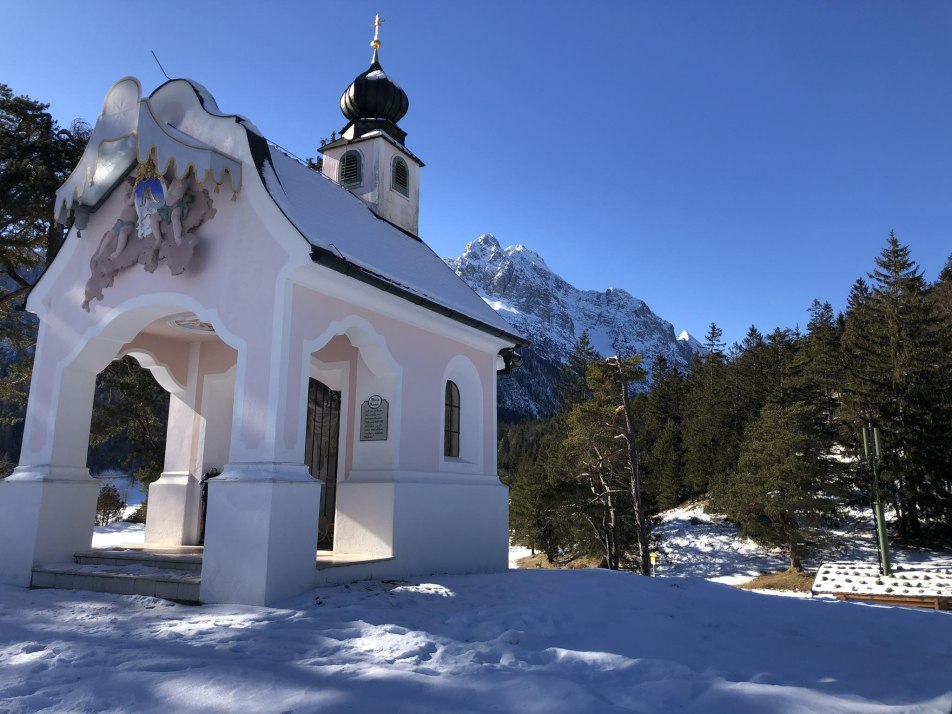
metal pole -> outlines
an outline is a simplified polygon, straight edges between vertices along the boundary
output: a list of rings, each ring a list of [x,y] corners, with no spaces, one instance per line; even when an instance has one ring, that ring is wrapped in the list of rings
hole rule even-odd
[[[878,469],[878,463],[881,458],[880,436],[878,428],[869,423],[867,427],[863,429],[863,441],[864,451],[872,471],[873,479],[873,508],[876,527],[881,572],[883,576],[891,576],[891,569],[886,529],[882,505]]]

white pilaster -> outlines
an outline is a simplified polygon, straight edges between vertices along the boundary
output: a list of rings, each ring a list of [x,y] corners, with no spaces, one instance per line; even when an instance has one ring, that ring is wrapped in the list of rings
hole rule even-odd
[[[311,478],[303,464],[233,463],[227,465],[223,474],[210,481],[201,590],[200,597],[203,602],[233,603],[265,605],[299,594],[316,585],[316,565],[317,530],[321,481]]]
[[[164,469],[159,479],[149,486],[145,541],[149,545],[175,545],[194,544],[198,542],[200,525],[200,474],[195,474],[194,461],[201,450],[204,439],[204,420],[195,407],[200,396],[198,367],[201,345],[197,342],[190,345],[188,379],[185,390],[170,394],[169,412],[166,436],[166,451]]]
[[[90,548],[95,522],[96,503],[100,484],[83,469],[59,469],[49,466],[21,466],[9,477],[0,481],[0,550],[0,582],[14,585],[29,586],[33,566],[71,562],[76,551]]]

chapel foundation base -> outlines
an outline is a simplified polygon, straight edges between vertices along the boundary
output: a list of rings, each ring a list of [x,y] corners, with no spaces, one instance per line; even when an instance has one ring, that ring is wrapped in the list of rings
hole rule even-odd
[[[321,482],[308,476],[306,466],[290,464],[228,464],[222,474],[209,482],[209,487],[200,596],[201,602],[267,605],[297,595],[313,587],[316,576],[315,561]]]
[[[199,540],[200,502],[200,482],[188,472],[164,472],[159,479],[149,486],[148,503],[145,532],[145,544],[153,546],[197,545]]]
[[[407,577],[424,574],[498,572],[508,569],[508,489],[494,476],[474,476],[435,474],[414,474],[402,472],[388,476],[372,475],[370,481],[360,474],[338,484],[334,551],[341,554],[354,553],[385,558],[392,556],[394,560],[376,567],[381,577]]]
[[[26,587],[30,585],[33,567],[38,566],[71,562],[75,552],[90,548],[95,524],[96,504],[101,484],[91,477],[85,469],[77,470],[86,473],[61,479],[48,467],[18,467],[12,476],[0,481],[0,553],[0,583]]]

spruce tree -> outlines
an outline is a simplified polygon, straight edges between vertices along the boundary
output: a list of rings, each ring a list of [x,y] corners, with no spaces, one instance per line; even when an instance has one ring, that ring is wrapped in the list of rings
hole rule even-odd
[[[712,478],[731,469],[736,462],[737,440],[734,428],[734,417],[730,386],[730,375],[723,351],[722,332],[713,322],[704,342],[708,352],[693,359],[687,379],[683,425],[683,435],[685,466],[684,484],[687,495],[701,495],[707,491]]]
[[[0,306],[24,297],[35,281],[40,271],[57,253],[66,234],[66,228],[55,223],[53,206],[55,192],[79,160],[89,136],[89,126],[77,120],[69,130],[60,127],[47,110],[49,106],[22,95],[14,95],[10,87],[0,82]]]
[[[169,394],[157,383],[148,370],[144,369],[130,356],[112,362],[98,375],[97,380],[89,446],[89,466],[95,470],[120,467],[125,469],[139,481],[148,484],[158,479],[163,469],[165,457],[166,432],[169,404]]]
[[[42,271],[58,250],[67,231],[53,220],[54,193],[83,154],[90,127],[76,120],[69,131],[60,127],[47,110],[49,106],[22,95],[15,95],[10,87],[0,82],[0,452],[16,458],[29,386],[37,327],[36,317],[22,311],[25,297]]]
[[[566,551],[587,555],[593,552],[592,543],[603,555],[607,550],[606,562],[618,564],[615,530],[597,498],[593,505],[593,488],[600,493],[591,478],[593,472],[583,479],[575,465],[575,454],[566,449],[569,416],[574,408],[593,398],[586,380],[586,370],[589,363],[601,359],[590,343],[587,332],[583,331],[560,372],[559,391],[562,403],[554,416],[541,422],[537,430],[530,424],[512,426],[503,430],[508,446],[500,461],[501,473],[510,487],[510,524],[516,542],[542,550],[552,563]],[[614,509],[614,492],[606,495]],[[588,529],[589,524],[596,535],[594,542]]]
[[[881,428],[885,450],[882,473],[889,485],[893,501],[899,515],[898,534],[902,540],[921,536],[923,518],[932,519],[945,511],[948,498],[944,472],[948,465],[944,460],[942,444],[947,423],[950,357],[942,346],[947,333],[927,296],[924,275],[906,247],[891,233],[869,276],[871,283],[868,296],[856,285],[851,295],[844,339],[848,376],[845,386],[843,414],[855,434],[868,421]]]
[[[684,377],[676,367],[670,366],[663,355],[658,355],[652,365],[650,373],[651,389],[637,399],[642,427],[640,435],[640,449],[642,456],[643,484],[648,508],[652,511],[652,502],[662,509],[673,507],[681,503],[686,495],[684,485],[684,460],[682,436]]]
[[[591,344],[589,333],[583,330],[578,338],[560,371],[560,383],[559,388],[564,408],[571,408],[572,405],[580,403],[590,399],[592,395],[587,383],[586,372],[589,364],[600,359],[600,355]]]
[[[785,405],[773,402],[766,405],[758,416],[745,430],[736,472],[718,477],[711,492],[711,507],[725,514],[738,525],[742,533],[761,543],[786,549],[791,570],[799,570],[809,542],[804,529],[806,525],[816,522],[832,509],[832,501],[825,495],[825,471],[824,446],[811,432],[810,424],[813,418],[808,407],[801,405]]]
[[[814,300],[808,311],[810,315],[806,336],[801,340],[791,367],[791,386],[796,400],[814,405],[816,409],[817,428],[832,438],[836,431],[835,415],[839,405],[839,393],[844,374],[844,370],[841,358],[841,346],[842,332],[830,303]]]

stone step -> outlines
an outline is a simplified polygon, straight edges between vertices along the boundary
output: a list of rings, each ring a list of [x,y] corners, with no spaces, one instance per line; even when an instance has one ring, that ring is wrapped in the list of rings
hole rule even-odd
[[[188,604],[199,604],[200,573],[187,570],[174,570],[170,568],[136,564],[117,565],[65,563],[58,565],[37,566],[33,569],[31,587],[82,590],[127,595],[142,595],[166,599]]]
[[[131,566],[140,566],[201,573],[202,557],[199,547],[197,552],[179,552],[187,549],[183,548],[168,552],[130,548],[123,548],[117,549],[95,549],[75,553],[75,563],[86,565]]]

